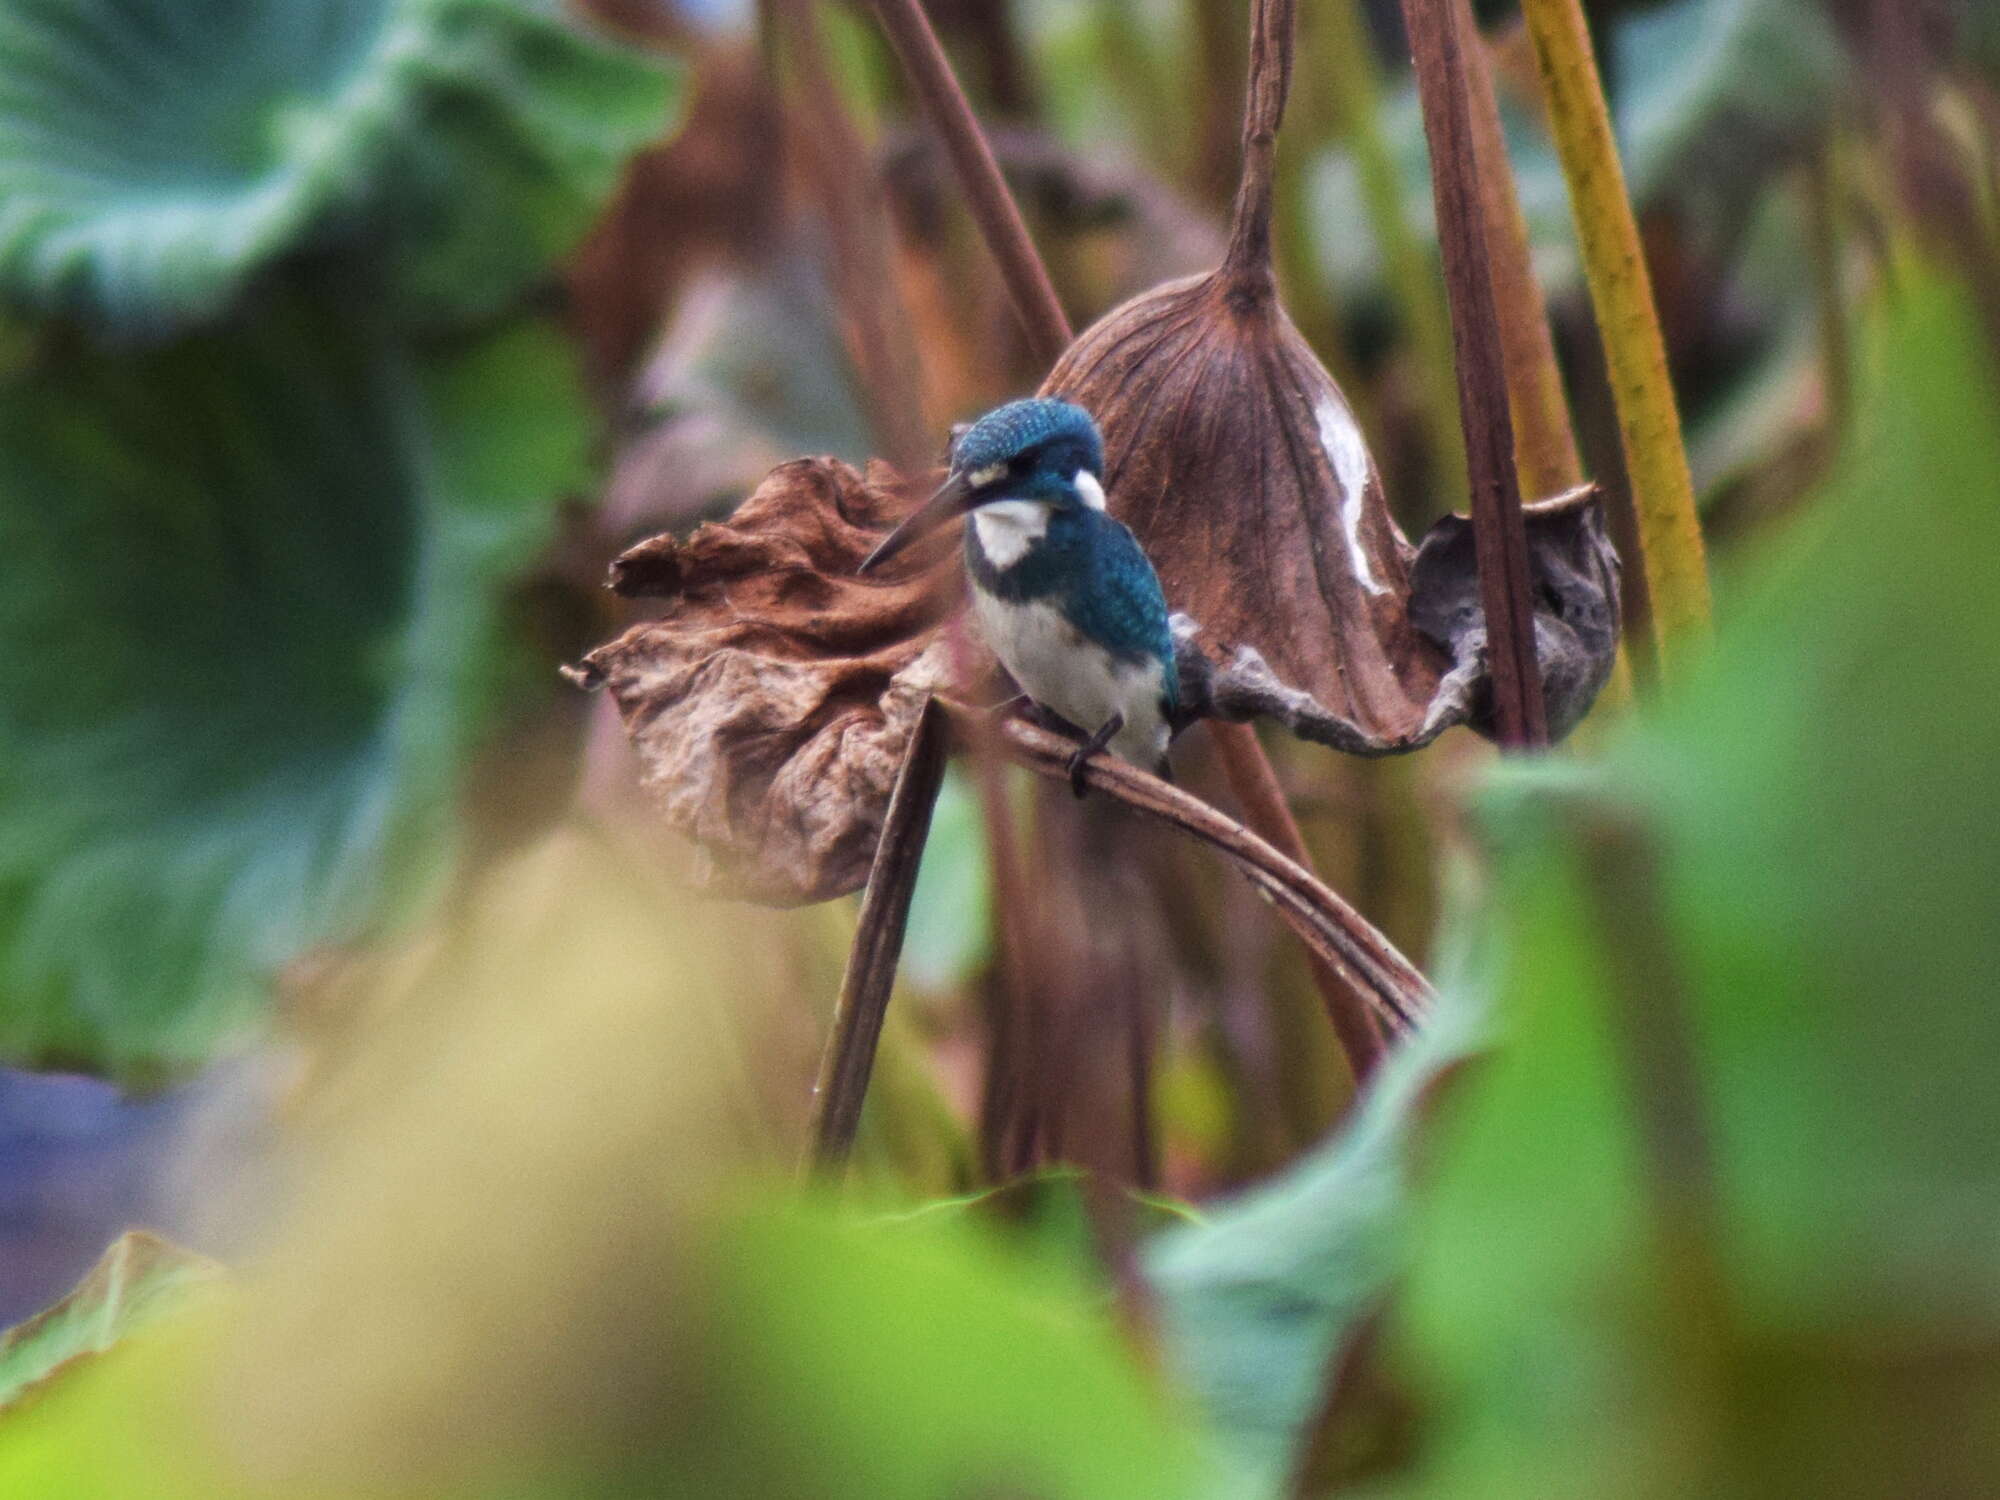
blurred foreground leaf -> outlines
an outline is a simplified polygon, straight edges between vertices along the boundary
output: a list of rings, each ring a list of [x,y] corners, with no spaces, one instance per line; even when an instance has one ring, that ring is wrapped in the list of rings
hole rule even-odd
[[[141,1229],[121,1234],[76,1287],[49,1308],[0,1335],[0,1410],[16,1404],[51,1378],[112,1347],[162,1309],[174,1305],[191,1286],[213,1279],[221,1269],[207,1258],[182,1249]]]
[[[508,665],[497,588],[547,537],[553,501],[585,482],[589,425],[566,347],[539,326],[522,326],[441,357],[412,358],[366,318],[282,300],[250,331],[177,343],[135,360],[72,349],[0,390],[0,553],[9,558],[9,584],[0,600],[0,1053],[17,1062],[72,1064],[134,1078],[197,1061],[259,1012],[274,970],[311,944],[344,938],[428,888],[451,864],[458,778]]]
[[[1503,1046],[1446,1109],[1399,1324],[1401,1365],[1429,1412],[1423,1464],[1406,1493],[1489,1497],[1982,1494],[2000,1468],[2000,1097],[1991,1084],[2000,1035],[1990,976],[2000,971],[2000,790],[1991,755],[2000,734],[2000,626],[1990,604],[1991,559],[2000,553],[2000,381],[1967,297],[1906,263],[1867,340],[1855,431],[1827,496],[1741,601],[1712,661],[1596,772],[1525,764],[1504,771],[1487,805],[1501,859]]]
[[[794,1500],[1190,1500],[1210,1493],[1188,1437],[1122,1347],[1098,1299],[1073,1275],[1012,1252],[970,1216],[939,1214],[921,1233],[743,1176],[760,1043],[783,1000],[774,939],[788,918],[752,909],[697,907],[611,843],[568,829],[481,880],[452,921],[350,977],[351,1032],[332,1043],[292,1117],[291,1190],[263,1250],[244,1259],[230,1297],[157,1329],[0,1424],[0,1493],[49,1500],[375,1500],[605,1500],[623,1496]]]
[[[791,1209],[754,1212],[725,1234],[715,1292],[728,1337],[710,1367],[743,1430],[700,1451],[712,1477],[676,1494],[797,1496],[799,1500],[926,1500],[943,1495],[1048,1500],[1162,1500],[1208,1493],[1191,1443],[1120,1343],[1103,1308],[1062,1277],[1036,1273],[974,1220],[931,1221],[922,1235],[842,1220],[837,1213]]]
[[[426,319],[491,312],[581,238],[628,155],[663,130],[674,88],[657,64],[586,34],[539,0],[0,0],[0,297],[33,311],[77,314],[114,332],[157,334],[215,314],[277,257],[308,248],[361,244],[393,266],[397,296]]]
[[[1470,1054],[1477,1041],[1479,1005],[1457,987],[1416,1036],[1391,1055],[1343,1128],[1277,1177],[1205,1213],[1202,1222],[1163,1230],[1147,1248],[1144,1268],[1158,1298],[1168,1367],[1196,1395],[1244,1495],[1276,1494],[1293,1468],[1303,1428],[1321,1403],[1334,1355],[1360,1319],[1381,1301],[1406,1253],[1410,1140],[1438,1083]]]

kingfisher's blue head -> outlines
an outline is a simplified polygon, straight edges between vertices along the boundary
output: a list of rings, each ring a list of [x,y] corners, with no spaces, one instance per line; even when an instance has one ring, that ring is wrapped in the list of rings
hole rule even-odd
[[[1047,478],[1073,483],[1079,473],[1101,482],[1103,463],[1102,441],[1090,413],[1072,403],[1050,398],[1031,398],[1010,402],[991,411],[956,436],[952,449],[952,471],[966,476],[975,493],[1020,498],[1024,490]]]
[[[958,433],[952,445],[949,475],[941,489],[891,533],[860,566],[863,573],[953,518],[984,506],[1009,501],[1038,501],[1054,507],[1104,508],[1102,441],[1091,415],[1080,406],[1050,398],[1027,398],[998,407]]]

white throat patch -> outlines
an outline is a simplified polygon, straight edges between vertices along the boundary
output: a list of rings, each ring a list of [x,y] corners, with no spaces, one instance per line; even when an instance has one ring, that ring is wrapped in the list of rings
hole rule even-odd
[[[1049,505],[1042,501],[1017,499],[992,502],[974,510],[972,517],[981,548],[994,568],[1003,571],[1017,563],[1046,532],[1050,513]]]
[[[1073,479],[1073,485],[1086,505],[1098,511],[1105,511],[1107,507],[1105,492],[1097,478],[1087,470],[1079,470]]]

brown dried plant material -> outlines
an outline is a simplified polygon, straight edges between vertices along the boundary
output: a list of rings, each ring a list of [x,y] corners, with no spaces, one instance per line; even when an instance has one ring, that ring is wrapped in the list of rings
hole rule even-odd
[[[1147,546],[1171,604],[1202,622],[1213,648],[1226,660],[1244,647],[1371,749],[1403,747],[1420,733],[1448,658],[1411,626],[1408,608],[1412,549],[1392,520],[1368,446],[1344,397],[1278,302],[1271,262],[1272,156],[1292,64],[1292,0],[1258,0],[1244,136],[1244,165],[1228,252],[1214,273],[1165,284],[1125,304],[1081,335],[1053,368],[1042,389],[1079,403],[1095,414],[1106,441],[1106,486],[1114,509]]]
[[[643,780],[672,828],[706,853],[697,883],[718,893],[782,906],[830,899],[864,884],[899,764],[924,699],[953,679],[950,642],[939,626],[961,597],[960,570],[942,563],[949,537],[864,581],[856,565],[910,505],[890,471],[878,465],[865,474],[832,459],[800,459],[776,468],[727,522],[702,526],[685,540],[663,535],[636,546],[613,563],[612,586],[621,593],[665,600],[665,612],[588,655],[573,679],[611,692],[640,758]]]
[[[1523,506],[1533,610],[1534,648],[1550,740],[1559,742],[1581,722],[1611,674],[1618,644],[1622,578],[1619,559],[1610,541],[1601,494],[1595,484],[1582,484],[1552,499]],[[1496,708],[1473,520],[1454,514],[1440,518],[1424,535],[1412,571],[1411,619],[1428,638],[1448,645],[1455,664],[1430,710],[1433,724],[1462,722],[1488,738],[1497,738]]]
[[[854,569],[913,502],[886,465],[862,473],[832,459],[800,459],[776,468],[727,522],[702,526],[686,539],[660,535],[629,549],[612,564],[612,586],[623,595],[663,600],[664,612],[588,655],[572,680],[611,692],[667,826],[703,851],[696,882],[714,892],[781,906],[831,899],[864,885],[901,759],[926,696],[985,701],[1001,695],[994,662],[968,634],[943,628],[963,597],[954,535],[942,532],[863,580]],[[1245,642],[1231,648],[1185,613],[1175,614],[1183,726],[1200,718],[1277,720],[1298,736],[1363,756],[1414,750],[1460,722],[1491,734],[1491,689],[1470,522],[1450,515],[1428,532],[1410,567],[1409,621],[1444,670],[1430,676],[1431,692],[1402,732],[1334,713]],[[1559,735],[1580,718],[1604,680],[1615,650],[1619,576],[1593,486],[1528,509],[1537,641],[1552,726]]]

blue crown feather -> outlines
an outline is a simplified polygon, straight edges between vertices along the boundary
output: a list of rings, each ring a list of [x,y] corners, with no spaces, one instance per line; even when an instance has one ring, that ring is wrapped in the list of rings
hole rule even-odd
[[[1087,411],[1069,402],[1039,397],[1012,401],[989,412],[958,436],[952,451],[952,468],[962,472],[977,471],[996,464],[1014,464],[1031,455],[1069,460],[1069,474],[1081,468],[1101,477],[1103,463],[1102,442],[1095,423]]]

